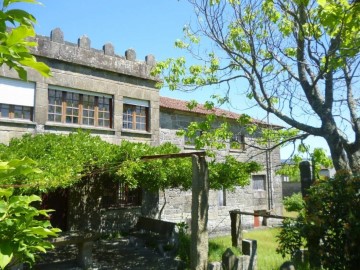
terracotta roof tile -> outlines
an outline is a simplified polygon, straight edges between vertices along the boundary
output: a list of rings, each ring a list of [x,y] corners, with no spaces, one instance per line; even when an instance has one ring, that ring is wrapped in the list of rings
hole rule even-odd
[[[210,111],[205,108],[203,104],[198,104],[198,106],[192,110],[188,109],[187,105],[188,101],[179,100],[166,97],[160,97],[160,107],[162,108],[166,108],[180,111],[197,113],[205,115],[212,113],[214,113],[218,116],[222,116],[231,119],[237,119],[242,115],[236,113],[218,108],[214,108],[214,109]],[[254,123],[255,123],[263,125],[268,125],[266,122],[254,119],[252,119]],[[281,128],[281,127],[276,125],[272,127],[276,127]]]

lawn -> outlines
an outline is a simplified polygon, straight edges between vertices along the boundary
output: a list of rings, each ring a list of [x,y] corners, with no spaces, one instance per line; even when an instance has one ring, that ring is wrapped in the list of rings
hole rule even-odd
[[[267,228],[263,229],[259,229],[250,231],[244,233],[244,238],[257,240],[258,250],[257,256],[258,264],[258,270],[266,270],[279,269],[280,265],[289,258],[282,259],[282,256],[276,253],[277,242],[276,241],[276,236],[280,229],[276,228]],[[209,261],[221,261],[222,254],[227,247],[231,247],[231,236],[215,237],[209,241]],[[233,251],[235,250],[233,247]],[[238,255],[239,253],[235,254]]]
[[[258,270],[266,270],[279,269],[282,263],[291,258],[284,258],[279,254],[276,253],[277,244],[276,240],[276,236],[280,230],[279,228],[268,228],[266,229],[260,229],[254,230],[244,233],[244,238],[249,239],[253,239],[257,240],[258,251],[257,255],[258,265]]]

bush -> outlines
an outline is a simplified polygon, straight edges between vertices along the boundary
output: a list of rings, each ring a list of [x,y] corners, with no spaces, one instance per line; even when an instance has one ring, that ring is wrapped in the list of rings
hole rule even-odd
[[[298,212],[304,209],[304,201],[301,193],[294,193],[294,194],[288,197],[285,197],[284,201],[283,199],[283,204],[286,210],[287,211],[291,212],[292,211]]]
[[[305,199],[305,209],[294,222],[285,219],[283,225],[283,229],[278,238],[280,243],[278,250],[282,255],[289,254],[293,254],[306,240],[306,245],[310,250],[310,263],[316,264],[317,257],[323,268],[328,269],[357,269],[360,263],[360,177],[351,175],[346,172],[338,172],[334,179],[324,180],[317,181],[309,190],[309,194]]]

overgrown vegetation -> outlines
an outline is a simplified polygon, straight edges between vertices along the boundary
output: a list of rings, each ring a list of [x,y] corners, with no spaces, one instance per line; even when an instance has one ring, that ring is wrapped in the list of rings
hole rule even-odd
[[[310,262],[313,268],[319,264],[326,269],[356,269],[360,262],[360,248],[358,244],[360,241],[360,177],[351,175],[346,172],[338,172],[334,179],[324,180],[319,180],[310,188],[309,193],[305,200],[304,208],[300,213],[297,219],[293,221],[289,220],[285,220],[283,224],[283,228],[279,236],[279,245],[278,252],[284,256],[293,254],[302,247],[304,243],[309,250],[313,257],[310,256]]]
[[[8,178],[0,184],[18,185],[24,189],[39,192],[53,190],[59,187],[65,188],[75,184],[88,175],[99,175],[105,173],[109,175],[115,180],[124,182],[131,188],[141,187],[152,191],[161,190],[170,187],[179,187],[187,190],[191,187],[192,173],[191,158],[169,159],[159,159],[142,162],[141,157],[150,155],[179,153],[180,149],[173,144],[167,143],[154,147],[144,143],[134,143],[123,140],[119,146],[105,142],[101,138],[82,131],[68,134],[70,135],[53,134],[49,133],[33,135],[27,134],[20,138],[15,138],[10,141],[9,146],[2,146],[0,159],[5,160],[17,158],[18,159],[28,157],[37,162],[39,168],[44,172],[40,175],[34,175],[18,178]],[[218,189],[223,187],[231,189],[236,185],[243,186],[249,183],[251,173],[261,169],[261,166],[254,162],[243,163],[237,161],[232,157],[227,157],[224,163],[210,162],[209,167],[210,188]]]

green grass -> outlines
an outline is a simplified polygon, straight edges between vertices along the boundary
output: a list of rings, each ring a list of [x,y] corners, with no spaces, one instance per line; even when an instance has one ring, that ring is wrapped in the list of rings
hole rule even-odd
[[[263,270],[279,269],[280,265],[290,258],[283,259],[282,256],[276,253],[277,244],[276,240],[276,236],[280,229],[276,228],[267,228],[265,229],[260,229],[254,230],[244,233],[243,238],[257,240],[257,244],[258,248],[257,251],[258,269],[260,270],[265,269]],[[209,261],[212,262],[217,261],[221,261],[222,255],[226,249],[232,246],[231,240],[231,236],[224,236],[220,237],[213,238],[209,240]],[[232,250],[237,256],[241,254],[236,248],[232,248]]]
[[[227,248],[231,248],[232,252],[237,256],[241,255],[240,251],[236,248],[232,247],[231,238],[231,236],[221,236],[223,237],[218,237],[210,239],[209,240],[209,262],[218,262],[222,260],[222,256],[224,252],[225,252]]]
[[[244,233],[243,238],[257,240],[257,247],[258,247],[257,251],[258,270],[264,270],[279,269],[282,263],[290,259],[290,257],[284,258],[279,254],[276,253],[277,244],[276,240],[276,236],[280,230],[279,228],[268,228],[266,229],[260,229],[254,230]]]
[[[244,233],[243,238],[246,239],[252,239],[257,240],[257,262],[258,270],[268,270],[279,269],[282,263],[288,260],[291,260],[289,256],[284,258],[279,254],[276,253],[276,249],[278,244],[276,240],[276,236],[279,232],[281,228],[265,228],[263,229],[258,229],[250,231]],[[231,240],[231,236],[224,236],[220,237],[213,238],[209,240],[209,261],[212,262],[217,261],[221,261],[222,255],[226,249],[232,246]],[[231,248],[237,257],[241,253],[235,248]],[[309,268],[302,266],[296,266],[296,269],[300,270]]]

